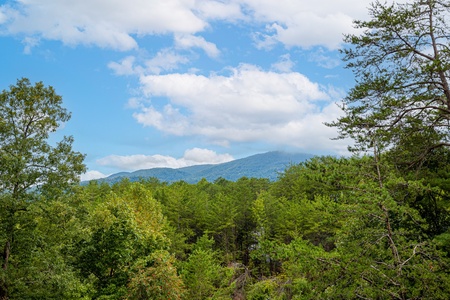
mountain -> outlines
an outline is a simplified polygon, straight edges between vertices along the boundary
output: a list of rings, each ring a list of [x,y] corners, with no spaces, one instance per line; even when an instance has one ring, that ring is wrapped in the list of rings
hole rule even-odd
[[[111,184],[122,180],[127,177],[130,181],[135,181],[152,177],[157,178],[161,181],[171,183],[177,181],[183,180],[189,183],[196,183],[203,178],[211,182],[221,177],[231,181],[235,181],[242,177],[255,178],[267,178],[272,181],[276,180],[279,173],[283,171],[291,164],[297,164],[313,157],[311,154],[293,153],[274,151],[247,157],[220,164],[198,165],[176,169],[168,168],[156,168],[134,171],[136,172],[120,172],[98,180],[100,182],[106,182]]]

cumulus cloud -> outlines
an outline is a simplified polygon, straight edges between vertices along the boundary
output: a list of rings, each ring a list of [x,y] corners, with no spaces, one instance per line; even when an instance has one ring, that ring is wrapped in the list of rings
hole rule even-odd
[[[175,38],[175,43],[177,47],[184,49],[188,49],[196,47],[201,49],[204,50],[207,55],[214,58],[218,56],[219,56],[220,52],[216,46],[215,44],[208,42],[202,37],[192,35],[188,35],[184,34],[182,35],[176,35]]]
[[[196,34],[214,26],[219,22],[233,23],[242,22],[252,25],[267,25],[266,30],[259,32],[257,42],[260,47],[277,43],[281,43],[289,47],[296,46],[306,48],[319,45],[335,50],[342,42],[342,32],[352,32],[352,19],[366,17],[367,7],[371,0],[362,0],[358,1],[348,0],[337,1],[333,0],[287,0],[283,1],[263,0],[230,0],[226,1],[202,0],[195,1],[187,0],[146,0],[113,1],[95,0],[62,1],[46,0],[20,1],[16,0],[10,5],[5,4],[0,6],[0,19],[1,31],[7,34],[61,41],[68,45],[84,44],[124,51],[137,48],[139,38],[147,35],[168,34],[175,34],[177,45],[201,48],[211,57],[217,57],[219,51],[216,46]]]
[[[12,34],[38,35],[50,40],[59,40],[69,45],[85,44],[125,51],[138,47],[134,36],[141,36],[154,34],[177,33],[195,33],[201,31],[207,26],[206,22],[194,14],[195,2],[183,0],[167,0],[163,1],[153,0],[106,1],[102,0],[56,1],[50,0],[35,0],[22,2],[10,9],[11,17],[5,22],[7,31]],[[4,12],[6,6],[2,6]]]
[[[369,0],[362,0],[358,1],[350,0],[335,1],[331,0],[318,0],[314,1],[306,0],[288,0],[284,1],[262,0],[241,0],[242,4],[252,11],[254,20],[268,24],[265,31],[255,34],[257,46],[261,48],[269,48],[278,42],[283,44],[289,47],[296,46],[304,48],[320,45],[332,50],[339,48],[342,41],[342,34],[352,32],[353,28],[352,21],[355,19],[363,19],[367,14],[367,7],[373,1]]]
[[[116,75],[127,76],[134,75],[155,74],[159,74],[163,72],[169,72],[178,69],[182,65],[189,63],[189,59],[185,56],[179,54],[170,49],[161,49],[156,55],[149,59],[145,59],[139,64],[135,56],[128,56],[118,62],[110,62],[108,66]]]
[[[212,20],[224,20],[230,22],[247,19],[247,18],[241,9],[241,4],[237,1],[220,1],[202,0],[198,0],[196,4],[196,11],[203,19]]]
[[[109,62],[108,67],[112,70],[113,70],[116,75],[120,75],[124,76],[133,75],[140,73],[140,72],[136,70],[134,65],[135,63],[135,57],[133,56],[129,56],[119,61],[121,62]]]
[[[217,164],[234,160],[232,156],[228,154],[218,154],[214,151],[207,149],[193,148],[185,151],[183,157],[179,158],[175,158],[170,156],[158,155],[130,155],[128,156],[112,155],[97,160],[97,164],[104,166],[115,167],[120,169],[133,171],[134,170],[156,168],[160,167],[177,168],[185,167],[194,165],[209,164]]]
[[[176,53],[170,49],[163,49],[157,53],[154,57],[145,61],[145,68],[147,73],[154,74],[159,74],[165,71],[172,71],[177,69],[181,65],[189,63],[189,59],[182,55]]]
[[[173,45],[166,45],[150,58],[129,55],[119,62],[111,62],[108,66],[116,74],[122,76],[137,75],[140,80],[142,94],[129,101],[129,107],[135,110],[133,116],[142,126],[150,126],[167,133],[181,136],[200,135],[222,146],[234,142],[266,141],[276,144],[284,144],[313,149],[324,149],[329,146],[329,138],[336,136],[335,130],[322,125],[324,121],[335,119],[341,113],[334,103],[339,100],[333,90],[311,81],[305,75],[293,71],[294,63],[289,55],[283,56],[266,71],[252,65],[245,64],[228,69],[229,73],[202,75],[191,73],[181,73],[179,68],[190,63],[190,57],[180,54],[199,49],[211,58],[218,58],[227,52],[200,35],[206,31],[214,33],[215,28],[233,23],[252,31],[257,47],[269,48],[280,43],[287,48],[297,47],[306,48],[321,46],[325,50],[308,58],[326,68],[336,67],[337,62],[325,52],[339,47],[342,40],[342,33],[352,32],[352,20],[364,18],[367,14],[367,6],[373,0],[315,0],[285,0],[281,1],[267,0],[137,0],[121,1],[87,0],[70,1],[64,0],[12,0],[10,5],[0,5],[0,33],[22,36],[26,52],[30,52],[33,47],[44,40],[58,40],[68,45],[91,45],[123,51],[137,49],[142,38],[149,35],[173,35]],[[131,159],[145,164],[147,157],[136,156]],[[340,143],[333,143],[333,147],[341,147]],[[154,103],[166,98],[168,102]]]
[[[231,68],[228,75],[212,74],[208,76],[189,74],[146,75],[140,78],[143,94],[148,98],[163,97],[168,99],[168,103],[159,108],[142,102],[133,116],[140,123],[170,134],[181,136],[201,135],[218,144],[226,145],[232,142],[244,142],[263,141],[275,144],[290,145],[303,148],[324,150],[330,145],[329,139],[336,136],[335,129],[326,127],[323,122],[335,119],[341,112],[335,104],[337,90],[312,82],[305,76],[297,72],[281,72],[265,71],[255,66],[243,64],[236,68]],[[339,150],[344,146],[333,142],[334,150]]]

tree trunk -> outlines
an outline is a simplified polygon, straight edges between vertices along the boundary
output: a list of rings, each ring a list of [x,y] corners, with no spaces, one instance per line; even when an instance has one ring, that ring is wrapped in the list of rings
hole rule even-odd
[[[7,270],[10,253],[10,243],[8,240],[5,245],[2,257],[3,259],[2,269],[5,270]],[[8,294],[7,289],[6,282],[2,281],[0,281],[0,300],[8,300]]]
[[[11,242],[7,241],[4,248],[3,257],[3,262],[2,267],[5,271],[6,270],[8,266],[8,262],[10,253],[10,243]]]

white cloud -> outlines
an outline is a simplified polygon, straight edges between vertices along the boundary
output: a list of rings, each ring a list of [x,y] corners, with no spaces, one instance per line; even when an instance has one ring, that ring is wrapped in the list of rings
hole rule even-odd
[[[187,116],[182,115],[177,108],[175,108],[169,104],[164,106],[163,110],[159,111],[152,106],[148,107],[141,107],[141,111],[133,114],[133,117],[141,124],[145,126],[154,127],[164,132],[179,136],[186,135],[186,130],[188,130],[190,126],[190,122]]]
[[[319,45],[332,49],[338,48],[342,40],[342,33],[352,32],[352,20],[364,18],[367,14],[367,7],[372,0],[337,0],[285,0],[281,1],[267,0],[227,0],[223,1],[205,0],[131,0],[127,1],[81,0],[76,1],[60,0],[15,0],[12,5],[0,5],[0,17],[1,31],[15,35],[61,41],[68,45],[92,45],[124,51],[138,47],[138,39],[146,35],[173,34],[177,36],[177,45],[202,48],[210,57],[217,57],[219,51],[216,46],[196,34],[217,25],[217,22],[233,23],[242,22],[249,25],[267,25],[267,31],[259,33],[259,46],[268,45],[279,42],[289,47],[296,46],[306,48]]]
[[[343,0],[339,1],[331,0],[286,0],[282,1],[264,0],[242,0],[240,2],[252,11],[254,20],[268,24],[265,32],[260,32],[257,36],[257,45],[262,48],[268,48],[278,41],[288,47],[296,46],[304,48],[308,48],[319,45],[327,47],[329,49],[337,49],[342,41],[342,34],[354,31],[352,23],[352,19],[359,19],[364,18],[367,14],[367,7],[373,0]]]
[[[175,43],[177,47],[184,49],[188,49],[196,47],[201,49],[204,50],[207,55],[214,58],[219,56],[220,52],[217,48],[215,44],[208,42],[202,37],[191,35],[182,34],[182,35],[179,34],[175,36]]]
[[[182,65],[189,63],[189,59],[185,56],[176,53],[172,50],[167,48],[161,50],[152,58],[143,60],[142,65],[137,64],[137,58],[133,56],[129,56],[125,58],[118,62],[109,62],[108,67],[117,75],[125,76],[134,75],[157,74],[164,72],[172,71],[178,69]]]
[[[116,75],[120,75],[124,76],[133,75],[139,74],[139,71],[136,70],[134,65],[136,60],[134,56],[129,56],[119,61],[121,62],[110,62],[108,65],[109,68],[113,70]]]
[[[335,57],[335,58],[329,56],[325,54],[325,51],[321,48],[318,49],[318,50],[314,52],[309,55],[309,60],[313,62],[317,63],[318,66],[328,69],[332,69],[340,65],[341,61],[340,59]]]
[[[215,164],[227,162],[234,160],[232,156],[228,154],[218,154],[214,151],[208,149],[195,148],[186,150],[184,154],[183,159],[190,164]]]
[[[180,55],[169,49],[163,49],[156,54],[156,56],[151,59],[145,61],[145,65],[147,73],[154,74],[159,74],[164,71],[169,71],[176,70],[181,65],[186,64],[190,61],[187,57]]]
[[[180,136],[201,135],[218,144],[226,145],[231,142],[246,142],[261,141],[284,145],[290,145],[305,149],[324,150],[341,150],[344,145],[337,142],[331,144],[329,139],[337,135],[335,129],[327,127],[322,122],[336,119],[341,112],[335,104],[337,93],[334,89],[321,86],[298,72],[281,73],[264,71],[252,65],[243,65],[236,68],[231,68],[228,76],[212,74],[208,77],[194,74],[174,74],[141,76],[142,93],[148,98],[157,97],[166,97],[169,102],[160,109],[154,106],[147,106],[142,102],[133,117],[144,126],[150,126],[167,133]]]
[[[210,20],[223,20],[231,22],[248,18],[243,14],[239,1],[222,1],[200,0],[196,0],[196,11],[202,18]]]
[[[25,46],[24,50],[24,54],[31,54],[32,51],[31,50],[32,48],[39,44],[39,42],[40,42],[38,38],[30,37],[25,37],[22,42]]]
[[[118,50],[129,50],[137,47],[137,42],[133,36],[139,36],[169,33],[195,33],[203,30],[207,23],[194,14],[195,1],[185,0],[134,0],[124,1],[82,0],[75,1],[62,0],[58,1],[50,0],[30,0],[21,2],[16,7],[7,23],[7,31],[12,34],[38,35],[50,40],[59,40],[68,45],[84,44],[110,48]],[[3,5],[2,11],[6,9]]]
[[[232,156],[228,154],[218,154],[212,150],[206,149],[194,148],[186,150],[183,157],[178,159],[170,156],[158,155],[131,155],[127,156],[111,155],[97,160],[97,164],[104,166],[115,167],[120,169],[133,171],[134,170],[156,168],[160,167],[177,168],[185,167],[194,165],[209,164],[217,164],[234,160]]]
[[[285,54],[280,57],[279,61],[271,65],[273,66],[271,66],[275,71],[284,72],[291,72],[292,69],[295,64],[294,63],[290,58],[290,54]]]
[[[107,177],[109,175],[106,175],[98,171],[92,170],[93,171],[89,171],[81,175],[80,178],[81,181],[86,181],[103,178]]]
[[[6,23],[7,22],[10,9],[9,6],[3,5],[5,6],[0,6],[0,24]]]

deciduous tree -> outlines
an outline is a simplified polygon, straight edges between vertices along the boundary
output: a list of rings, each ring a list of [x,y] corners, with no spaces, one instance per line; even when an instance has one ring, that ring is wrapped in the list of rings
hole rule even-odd
[[[15,243],[19,242],[15,235],[20,212],[26,211],[36,192],[53,197],[57,192],[66,190],[72,184],[79,181],[78,176],[86,170],[83,163],[84,155],[72,150],[73,137],[65,137],[53,146],[49,141],[50,134],[56,131],[60,125],[70,120],[70,114],[62,105],[62,99],[51,86],[46,87],[41,81],[32,86],[28,79],[22,78],[17,81],[16,85],[12,85],[9,90],[3,90],[0,94],[0,192],[1,199],[0,208],[2,212],[0,241],[3,249],[3,254],[0,258],[3,272],[0,282],[0,298],[8,298],[8,287],[3,278],[7,279],[9,275],[8,271],[10,257],[14,255]]]

